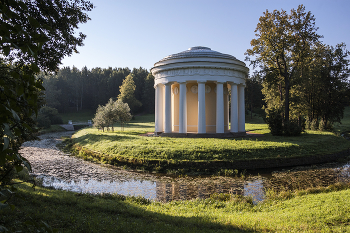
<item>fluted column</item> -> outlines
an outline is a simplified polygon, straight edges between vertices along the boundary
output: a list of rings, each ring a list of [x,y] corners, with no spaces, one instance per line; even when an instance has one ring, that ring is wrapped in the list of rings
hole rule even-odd
[[[221,82],[217,82],[217,86],[216,91],[217,89],[216,98],[216,133],[224,133],[224,107],[223,88],[223,83]]]
[[[164,93],[165,98],[164,109],[165,107],[164,116],[164,133],[171,133],[172,131],[171,122],[172,124],[171,117],[171,83],[166,83],[165,86],[165,95]]]
[[[238,132],[245,132],[245,97],[244,92],[245,86],[241,84],[241,85],[238,86]]]
[[[155,127],[155,132],[162,132],[163,130],[163,88],[162,84],[158,84],[155,88]]]
[[[237,84],[233,83],[229,84],[231,85],[231,126],[230,131],[234,133],[237,133],[238,131],[238,99]]]
[[[198,82],[198,133],[206,133],[206,120],[205,99],[205,82]]]
[[[186,133],[187,131],[187,122],[186,99],[186,82],[181,82],[178,84],[180,84],[179,109],[179,133]]]

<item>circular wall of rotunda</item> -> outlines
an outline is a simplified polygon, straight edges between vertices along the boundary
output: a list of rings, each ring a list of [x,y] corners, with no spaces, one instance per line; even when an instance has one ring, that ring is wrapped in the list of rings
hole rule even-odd
[[[236,133],[245,132],[245,120],[244,95],[245,79],[249,71],[244,62],[240,61],[233,56],[214,51],[209,48],[200,46],[196,46],[182,52],[168,56],[164,58],[155,64],[151,71],[155,79],[154,83],[155,91],[155,133],[196,133],[200,134],[211,133],[224,133],[229,132]],[[229,106],[229,99],[231,99],[231,106]]]

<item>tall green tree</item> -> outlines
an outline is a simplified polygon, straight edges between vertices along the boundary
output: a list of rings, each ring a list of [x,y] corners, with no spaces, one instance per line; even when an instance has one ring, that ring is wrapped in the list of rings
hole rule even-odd
[[[322,37],[315,32],[319,29],[315,27],[315,19],[311,12],[305,12],[305,8],[302,4],[296,9],[292,9],[289,15],[285,10],[275,10],[272,12],[266,11],[260,18],[255,31],[257,38],[251,40],[251,44],[252,48],[247,50],[246,54],[253,59],[247,58],[254,67],[259,67],[261,71],[267,76],[264,81],[279,87],[281,100],[284,106],[284,122],[288,124],[290,112],[290,88],[299,81],[295,75],[296,71],[305,61],[309,54],[310,48]],[[276,91],[272,89],[270,91]]]
[[[254,111],[257,111],[258,114],[259,109],[260,111],[264,104],[264,100],[263,102],[264,97],[262,93],[262,79],[260,75],[256,72],[251,77],[247,77],[246,80],[245,95],[245,99],[246,109],[249,109],[251,114],[251,119]]]
[[[155,111],[155,96],[154,81],[154,77],[151,72],[147,75],[147,76],[144,82],[142,93],[141,102],[142,100],[143,111],[147,113],[154,113]]]
[[[135,91],[136,87],[135,83],[133,79],[133,75],[131,74],[129,74],[124,80],[122,85],[120,87],[120,93],[118,96],[118,100],[122,101],[123,103],[127,103],[130,108],[132,112],[137,112],[141,106],[143,104],[138,100],[136,99],[135,95]]]
[[[56,108],[60,107],[61,103],[60,101],[61,91],[57,86],[58,79],[56,74],[47,74],[46,76],[44,72],[41,72],[37,77],[37,79],[39,79],[43,80],[43,86],[45,89],[44,93],[45,103],[48,107],[54,108],[58,109]]]
[[[72,1],[63,0],[59,1],[32,1],[4,0],[0,3],[0,82],[0,193],[1,199],[0,208],[6,206],[9,192],[6,187],[11,179],[10,175],[14,168],[19,172],[25,165],[30,171],[30,163],[17,152],[22,142],[33,137],[33,129],[34,123],[31,117],[33,113],[37,113],[39,107],[38,103],[40,92],[43,88],[41,79],[36,79],[36,75],[42,70],[49,71],[56,71],[62,58],[76,50],[77,46],[81,46],[85,37],[82,33],[76,36],[75,31],[79,23],[84,23],[89,19],[86,13],[94,7],[90,2],[82,0]]]
[[[304,104],[304,114],[309,122],[315,122],[316,126],[320,124],[321,128],[327,127],[327,125],[331,126],[335,122],[339,122],[343,116],[345,106],[349,104],[349,82],[348,78],[350,73],[349,64],[349,51],[347,51],[344,43],[339,44],[334,47],[319,43],[312,49],[312,54],[313,56],[306,65],[306,68],[299,72],[303,77],[304,82],[300,86],[296,87],[300,90],[300,95]]]

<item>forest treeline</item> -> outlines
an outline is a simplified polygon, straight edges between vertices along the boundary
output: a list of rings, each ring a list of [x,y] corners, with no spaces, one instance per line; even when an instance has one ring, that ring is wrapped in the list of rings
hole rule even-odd
[[[148,70],[141,67],[130,70],[129,68],[97,68],[89,69],[85,66],[80,70],[77,68],[63,67],[55,74],[49,74],[41,73],[37,76],[43,80],[45,105],[49,107],[57,109],[59,113],[71,112],[75,111],[88,110],[95,112],[99,105],[105,105],[111,97],[115,100],[122,96],[123,99],[131,99],[138,104],[129,103],[132,114],[147,113],[154,113],[154,78]],[[125,93],[120,94],[122,89]]]

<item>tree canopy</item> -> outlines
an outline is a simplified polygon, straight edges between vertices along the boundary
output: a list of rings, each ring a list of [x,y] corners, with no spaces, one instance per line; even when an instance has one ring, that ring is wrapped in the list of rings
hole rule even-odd
[[[346,49],[345,44],[339,44],[335,48],[323,44],[320,40],[321,36],[316,33],[318,29],[315,25],[315,18],[310,11],[306,13],[304,5],[300,5],[296,10],[292,9],[289,14],[283,10],[266,11],[260,18],[255,31],[257,38],[251,40],[251,49],[246,50],[247,60],[256,68],[263,79],[263,87],[262,91],[265,97],[267,118],[279,117],[284,122],[276,124],[287,128],[275,131],[288,135],[287,131],[290,129],[290,118],[293,125],[296,121],[299,127],[303,127],[303,120],[321,122],[326,123],[340,122],[344,108],[347,95],[349,70],[348,66],[349,62],[348,57],[349,53]],[[279,122],[274,119],[269,119],[269,122]]]
[[[113,101],[113,100],[114,99],[110,98],[107,104],[103,106],[99,105],[96,112],[95,116],[93,120],[94,124],[95,127],[104,131],[105,128],[107,128],[107,131],[110,126],[113,132],[114,130],[114,124],[118,122],[121,124],[122,129],[123,129],[124,123],[131,120],[132,116],[130,113],[130,109],[127,103],[124,103],[120,100]]]
[[[305,62],[311,48],[318,40],[321,36],[316,33],[317,29],[315,26],[315,19],[311,12],[305,12],[305,7],[301,4],[297,10],[292,9],[289,15],[285,10],[275,10],[272,12],[266,11],[260,18],[255,31],[257,38],[251,40],[252,49],[248,49],[246,54],[250,56],[254,56],[256,60],[251,60],[251,63],[254,67],[259,66],[263,72],[275,74],[268,76],[270,83],[281,83],[284,89],[284,108],[285,106],[284,117],[285,121],[289,122],[289,105],[290,89],[297,81],[294,74],[299,67]]]
[[[86,36],[82,33],[77,36],[75,31],[80,23],[86,23],[89,19],[86,12],[93,9],[93,4],[88,1],[82,0],[74,0],[76,1],[64,0],[56,1],[52,0],[38,1],[31,1],[3,0],[1,4],[0,31],[1,32],[0,45],[0,49],[7,59],[26,64],[36,64],[41,70],[54,71],[58,69],[58,66],[64,56],[68,56],[77,51],[77,46],[82,46]]]
[[[30,163],[17,152],[22,142],[33,137],[33,129],[34,123],[31,117],[33,113],[37,113],[40,106],[40,92],[43,88],[41,79],[35,76],[40,70],[47,71],[55,71],[64,56],[72,54],[82,42],[85,37],[84,34],[74,35],[79,23],[84,23],[89,19],[86,13],[94,7],[89,1],[80,0],[72,1],[65,0],[57,1],[52,0],[34,1],[2,0],[0,4],[0,116],[0,183],[1,200],[0,208],[6,205],[6,193],[5,187],[11,179],[10,175],[14,168],[18,171],[22,170],[24,164],[30,171]]]
[[[136,109],[140,107],[141,107],[142,103],[137,99],[136,100],[135,94],[136,84],[135,86],[134,78],[132,74],[130,74],[123,80],[123,84],[120,87],[120,93],[118,97],[118,100],[128,104],[130,108],[135,110]]]

